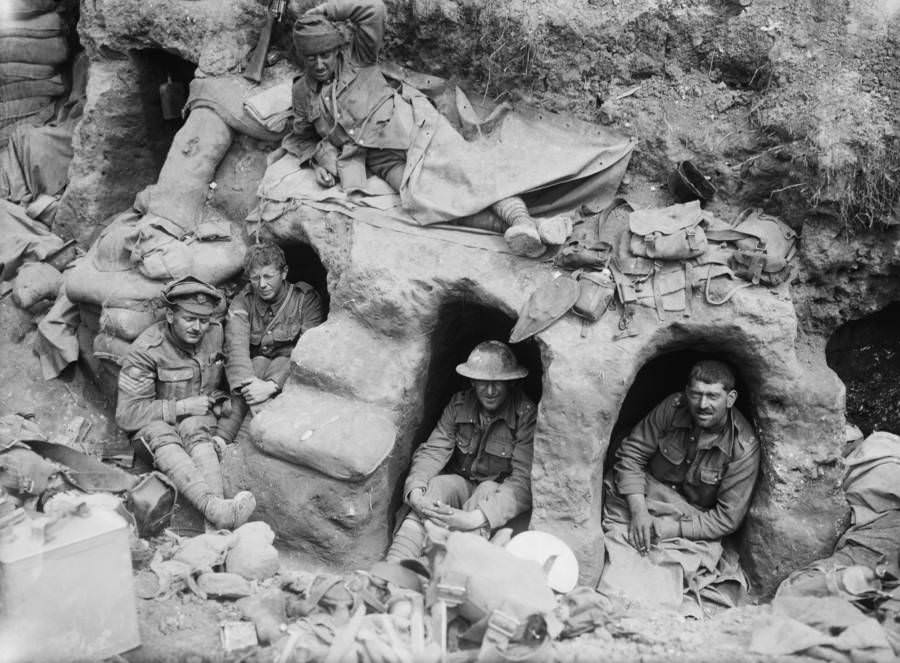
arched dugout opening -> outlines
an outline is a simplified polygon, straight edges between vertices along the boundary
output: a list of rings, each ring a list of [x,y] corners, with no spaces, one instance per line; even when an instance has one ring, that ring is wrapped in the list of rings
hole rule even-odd
[[[469,387],[469,380],[457,374],[455,369],[458,364],[465,362],[472,349],[479,343],[486,340],[499,340],[507,344],[515,320],[497,309],[465,298],[447,302],[440,308],[430,341],[431,353],[424,395],[422,420],[413,437],[413,450],[425,441],[436,425],[444,408],[454,393]],[[509,344],[517,359],[529,372],[522,385],[525,392],[536,404],[541,398],[543,371],[539,346],[531,339],[518,344]],[[394,496],[396,506],[401,503],[402,480]]]
[[[280,245],[284,252],[288,267],[288,280],[293,283],[303,281],[313,286],[317,291],[322,299],[325,318],[328,315],[330,300],[327,284],[327,270],[314,248],[308,244],[299,242]]]
[[[175,135],[185,121],[179,113],[187,99],[188,87],[194,76],[196,65],[162,49],[135,49],[128,53],[138,73],[137,85],[140,91],[141,107],[147,134],[149,138],[148,145],[156,161],[155,165],[157,173],[164,163]]]
[[[826,346],[826,362],[838,375],[846,386],[846,410],[848,419],[868,435],[876,429],[900,433],[900,320],[900,302],[893,302],[883,309],[861,319],[848,322],[841,326],[832,334]]]
[[[636,424],[667,396],[684,389],[691,369],[696,362],[706,359],[712,359],[726,362],[734,370],[737,383],[738,399],[735,406],[754,427],[756,418],[752,392],[753,378],[741,370],[741,363],[732,355],[726,352],[686,348],[660,354],[646,362],[638,372],[624,400],[611,435],[603,470],[604,476],[611,471],[615,463],[615,455],[622,441]],[[740,537],[741,529],[734,535]]]

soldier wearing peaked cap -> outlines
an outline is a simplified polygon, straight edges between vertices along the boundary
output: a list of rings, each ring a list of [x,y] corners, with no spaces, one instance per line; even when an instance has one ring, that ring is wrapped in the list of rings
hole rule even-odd
[[[167,307],[166,318],[148,328],[135,339],[120,371],[116,417],[117,423],[149,449],[158,468],[167,474],[179,491],[217,528],[233,529],[245,523],[255,508],[255,499],[251,493],[242,491],[230,499],[224,499],[221,469],[212,438],[221,406],[217,404],[225,395],[221,390],[224,364],[222,327],[213,317],[224,303],[224,295],[215,287],[191,276],[169,282],[162,291],[162,298]]]
[[[404,498],[411,510],[399,526],[387,556],[388,561],[420,557],[425,539],[423,520],[428,520],[452,530],[476,530],[486,534],[505,525],[511,519],[529,509],[531,505],[531,471],[536,408],[517,383],[529,373],[517,361],[509,347],[498,341],[485,341],[475,347],[465,363],[457,365],[457,373],[471,380],[471,388],[454,395],[428,439],[415,451],[410,471],[404,487]]]

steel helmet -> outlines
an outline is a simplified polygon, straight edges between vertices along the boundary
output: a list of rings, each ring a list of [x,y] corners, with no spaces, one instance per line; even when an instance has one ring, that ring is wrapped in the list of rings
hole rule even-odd
[[[456,370],[460,375],[471,379],[496,381],[515,380],[528,376],[528,370],[519,364],[509,347],[500,341],[493,340],[480,343],[473,349],[465,363],[457,365]]]

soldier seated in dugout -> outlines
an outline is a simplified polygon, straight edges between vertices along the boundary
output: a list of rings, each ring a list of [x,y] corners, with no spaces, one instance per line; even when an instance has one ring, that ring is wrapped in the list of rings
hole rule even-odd
[[[212,318],[224,301],[224,295],[213,286],[189,275],[167,284],[161,293],[167,307],[165,320],[156,323],[137,336],[125,358],[119,376],[116,422],[150,451],[156,466],[170,478],[177,489],[216,529],[234,529],[247,521],[257,505],[251,492],[241,491],[231,499],[224,499],[223,480],[213,437],[222,408],[228,404],[228,395],[222,390],[224,361],[222,326]]]
[[[398,528],[386,557],[388,561],[419,558],[422,554],[425,540],[424,520],[428,520],[449,530],[474,531],[487,535],[531,507],[531,471],[536,410],[534,403],[525,395],[519,383],[529,372],[517,362],[510,348],[498,340],[479,343],[465,362],[456,367],[457,373],[471,380],[471,387],[454,395],[445,409],[436,427],[427,440],[416,449],[403,493],[404,500],[410,509]]]
[[[244,261],[244,271],[249,283],[233,300],[229,308],[225,330],[226,375],[233,394],[233,412],[226,421],[220,422],[219,436],[224,443],[238,442],[248,435],[249,421],[248,414],[264,406],[281,391],[290,373],[291,353],[299,338],[308,330],[324,322],[324,312],[320,296],[311,285],[304,282],[291,283],[287,281],[287,266],[284,252],[275,244],[264,242],[250,247]]]
[[[705,566],[717,567],[703,577],[689,578],[695,565],[685,564],[685,582],[691,581],[695,589],[730,580],[746,585],[735,556],[725,555],[720,541],[739,528],[748,510],[759,467],[760,446],[752,426],[734,406],[738,396],[734,371],[723,361],[703,360],[693,366],[685,389],[664,399],[631,431],[618,448],[614,468],[606,479],[602,522],[607,541],[607,552],[612,564],[605,568],[601,584],[616,587],[616,544],[630,545],[640,555],[649,555],[655,563],[678,562],[702,553]],[[666,555],[666,550],[677,551],[671,561]]]

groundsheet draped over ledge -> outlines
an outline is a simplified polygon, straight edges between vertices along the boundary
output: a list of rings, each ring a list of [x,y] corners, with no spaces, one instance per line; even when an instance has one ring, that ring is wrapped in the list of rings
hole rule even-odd
[[[424,94],[404,83],[398,93],[412,104],[415,129],[399,195],[378,177],[370,177],[364,190],[347,193],[337,186],[325,189],[317,184],[310,168],[302,168],[300,160],[289,155],[271,165],[259,186],[260,208],[258,217],[264,220],[279,217],[285,203],[294,200],[324,210],[342,209],[354,216],[360,206],[412,224],[425,225],[456,221],[480,212],[501,199],[516,195],[523,196],[532,214],[543,215],[558,213],[589,201],[602,208],[611,203],[627,167],[635,142],[598,126],[544,112],[499,107],[485,121],[480,118],[467,98],[457,87],[443,93],[435,105]]]

